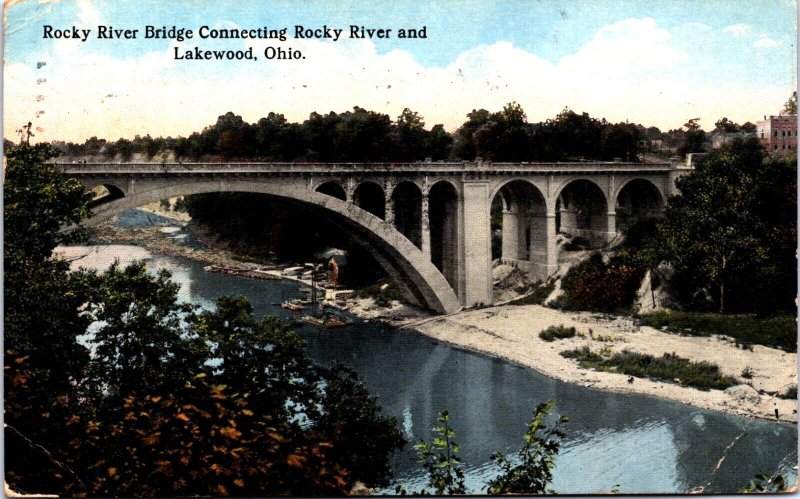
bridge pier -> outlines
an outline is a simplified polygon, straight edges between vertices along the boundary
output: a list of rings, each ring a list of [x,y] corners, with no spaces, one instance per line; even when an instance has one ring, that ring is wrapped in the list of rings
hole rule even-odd
[[[616,227],[616,211],[609,211],[607,214],[607,232],[606,236],[607,242],[611,242],[615,238],[617,234]]]
[[[431,261],[431,242],[430,231],[429,208],[429,197],[427,192],[423,192],[422,196],[421,211],[421,249],[424,256],[427,261]]]
[[[558,250],[556,242],[556,213],[548,211],[546,215],[546,268],[547,276],[550,276],[554,274],[558,271]]]
[[[394,209],[393,200],[390,194],[386,196],[385,202],[384,221],[390,225],[394,226]]]
[[[509,207],[509,209],[503,211],[502,228],[502,258],[509,260],[522,260],[525,256],[520,241],[524,242],[524,225],[520,223],[520,216],[516,207]],[[520,230],[522,230],[522,236],[520,239]]]
[[[461,232],[463,251],[459,251],[460,257],[459,268],[463,269],[464,283],[463,297],[464,301],[464,306],[469,307],[480,304],[491,305],[492,301],[491,248],[490,227],[490,211],[488,182],[483,180],[462,180],[463,196],[463,226]]]

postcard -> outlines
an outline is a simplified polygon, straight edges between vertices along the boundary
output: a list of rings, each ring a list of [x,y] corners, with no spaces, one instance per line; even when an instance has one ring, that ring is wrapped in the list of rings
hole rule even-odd
[[[797,491],[797,3],[790,0],[687,3],[678,1],[306,1],[9,0],[4,6],[4,452],[6,493],[105,496],[235,496],[631,494],[786,492]]]

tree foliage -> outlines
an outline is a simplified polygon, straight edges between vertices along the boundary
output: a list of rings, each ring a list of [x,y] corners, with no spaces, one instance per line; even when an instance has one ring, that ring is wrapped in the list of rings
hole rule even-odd
[[[596,251],[590,258],[571,268],[562,280],[562,287],[565,293],[557,303],[561,308],[580,310],[588,310],[612,312],[627,311],[631,307],[645,270],[643,266],[634,261],[625,253],[611,258],[607,263],[603,261],[602,255]]]
[[[79,185],[62,179],[53,168],[43,163],[51,153],[46,147],[23,147],[9,151],[6,184],[5,294],[7,307],[5,334],[5,407],[7,478],[10,486],[22,491],[77,495],[128,496],[151,495],[342,495],[358,480],[373,486],[386,485],[391,475],[388,457],[405,443],[392,417],[385,416],[354,373],[341,368],[318,369],[306,356],[299,335],[273,318],[255,321],[249,302],[240,298],[220,298],[214,310],[203,311],[177,301],[178,288],[165,272],[153,276],[141,263],[122,268],[116,264],[104,272],[68,272],[66,263],[49,258],[55,245],[65,239],[58,227],[81,220],[88,200]]]
[[[784,106],[780,114],[783,115],[797,115],[797,91],[794,91],[791,97],[787,101]]]
[[[738,141],[711,154],[690,174],[680,178],[676,183],[681,194],[670,199],[664,222],[660,226],[660,239],[656,241],[659,256],[674,265],[680,273],[677,280],[683,280],[688,295],[705,288],[712,292],[717,307],[721,313],[738,310],[765,312],[789,306],[796,293],[796,262],[794,257],[796,237],[796,172],[793,158],[765,159],[763,149],[756,138]]]
[[[555,405],[554,400],[541,404],[536,407],[533,418],[528,424],[526,431],[523,437],[524,443],[513,462],[505,454],[498,452],[492,455],[492,459],[500,468],[501,472],[497,477],[489,481],[487,485],[487,492],[492,495],[507,494],[541,494],[549,492],[546,487],[552,479],[552,469],[554,465],[554,457],[558,454],[561,440],[566,436],[560,429],[560,425],[567,422],[568,418],[561,416],[552,427],[545,424],[545,419]]]
[[[561,441],[565,436],[560,426],[569,420],[565,417],[559,417],[553,425],[547,425],[548,415],[555,405],[555,401],[548,401],[537,406],[523,436],[524,444],[513,460],[500,451],[492,454],[491,459],[499,468],[499,474],[485,484],[489,495],[513,494],[534,494],[553,493],[546,488],[552,479],[552,470],[555,464],[554,459],[559,452]],[[453,495],[466,493],[464,472],[459,455],[460,447],[455,441],[456,433],[450,424],[450,417],[448,411],[442,411],[437,418],[440,425],[433,428],[435,436],[431,442],[421,441],[415,445],[419,461],[427,472],[428,484],[435,495]],[[421,490],[416,495],[425,495],[429,491]]]
[[[418,461],[423,465],[428,477],[428,484],[433,490],[435,495],[444,495],[465,494],[464,473],[459,455],[460,447],[455,440],[456,432],[450,426],[449,412],[445,410],[440,413],[437,419],[441,425],[433,428],[435,435],[432,442],[421,441],[414,445],[418,455]]]

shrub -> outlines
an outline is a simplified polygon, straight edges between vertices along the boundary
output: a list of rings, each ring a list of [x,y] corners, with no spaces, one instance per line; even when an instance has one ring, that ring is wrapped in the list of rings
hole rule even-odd
[[[587,346],[580,349],[562,352],[561,356],[577,359],[582,366],[598,370],[617,372],[638,377],[670,382],[679,379],[681,384],[702,389],[723,389],[738,384],[737,380],[730,376],[723,375],[717,365],[707,362],[693,362],[673,354],[665,354],[659,358],[626,350],[614,354],[609,357],[592,352]]]
[[[725,315],[714,313],[687,312],[669,310],[655,312],[641,316],[643,324],[670,332],[674,331],[697,336],[708,336],[712,334],[719,334],[733,337],[739,343],[747,345],[758,344],[791,352],[795,352],[797,347],[797,325],[795,316],[783,315],[766,318],[760,318],[752,314],[735,314]]]
[[[551,342],[557,339],[564,339],[571,338],[575,336],[577,331],[574,327],[567,328],[562,325],[557,326],[551,326],[544,330],[539,333],[539,337],[545,341]]]
[[[779,393],[777,397],[784,399],[797,399],[797,385],[795,384],[796,385],[792,385],[786,389],[783,393]]]
[[[614,257],[606,265],[600,253],[594,253],[589,259],[570,269],[562,280],[562,287],[565,292],[564,299],[559,302],[562,308],[577,310],[588,310],[609,312],[616,311],[629,311],[644,274],[644,269],[631,263],[624,257]]]

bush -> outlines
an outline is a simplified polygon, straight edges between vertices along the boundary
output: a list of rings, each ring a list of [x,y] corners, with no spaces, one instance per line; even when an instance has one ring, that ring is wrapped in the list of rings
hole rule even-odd
[[[544,330],[539,333],[539,337],[545,341],[551,342],[557,339],[565,339],[574,337],[576,334],[576,329],[572,327],[567,328],[562,325],[557,326],[551,326]]]
[[[587,310],[609,312],[629,311],[644,274],[644,269],[631,263],[624,257],[613,257],[606,265],[600,253],[593,253],[589,259],[570,269],[562,280],[562,287],[565,291],[564,298],[559,302],[560,308],[576,310]]]
[[[786,389],[783,393],[779,393],[777,397],[784,399],[797,399],[797,385],[795,384],[796,385],[792,385]]]
[[[797,331],[796,316],[784,315],[766,318],[760,318],[752,314],[737,314],[725,315],[714,313],[687,312],[667,310],[650,313],[641,317],[643,324],[670,332],[675,332],[697,336],[709,336],[714,333],[733,337],[739,343],[747,345],[757,344],[779,349],[789,352],[796,352]]]
[[[626,350],[617,353],[608,358],[590,351],[587,346],[581,349],[562,352],[561,356],[577,359],[581,366],[603,371],[617,372],[633,376],[674,383],[677,378],[680,384],[703,389],[723,389],[740,383],[736,379],[730,376],[723,375],[717,365],[705,361],[697,363],[673,354],[665,354],[659,358]]]

